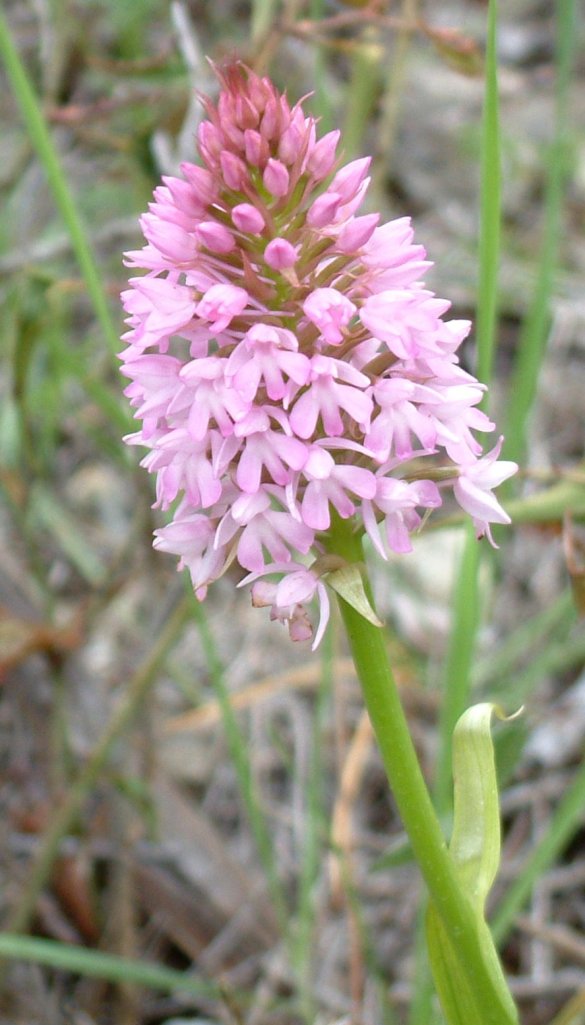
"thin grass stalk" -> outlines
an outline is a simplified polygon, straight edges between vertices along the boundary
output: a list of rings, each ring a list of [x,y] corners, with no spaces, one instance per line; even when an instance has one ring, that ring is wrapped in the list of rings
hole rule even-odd
[[[481,188],[479,246],[479,273],[476,324],[478,375],[482,382],[489,384],[492,373],[497,325],[498,269],[500,254],[501,186],[497,54],[497,0],[489,0],[485,93],[481,148]],[[449,810],[451,799],[451,767],[452,735],[457,721],[469,702],[476,636],[480,621],[478,576],[480,567],[479,547],[470,523],[466,529],[466,538],[455,586],[452,627],[444,673],[443,699],[439,721],[439,751],[436,782],[436,796],[439,813]]]
[[[507,678],[517,670],[518,662],[525,661],[528,652],[531,656],[528,665],[540,665],[543,657],[547,657],[550,642],[554,639],[565,641],[577,617],[573,597],[570,589],[566,589],[554,602],[525,621],[508,635],[499,646],[497,651],[491,651],[474,666],[474,679],[479,688],[493,687],[496,691],[508,690],[510,685]]]
[[[114,355],[119,349],[119,335],[111,315],[106,295],[85,226],[79,213],[41,109],[39,102],[23,63],[15,46],[5,17],[0,10],[0,55],[34,147],[45,172],[51,190],[66,227],[96,315],[107,343]]]
[[[209,669],[212,685],[221,711],[222,723],[228,747],[260,860],[265,873],[278,924],[284,938],[288,937],[290,917],[285,893],[278,874],[276,859],[268,826],[255,790],[251,765],[246,742],[239,728],[224,677],[224,673],[215,642],[202,605],[196,599],[192,592],[190,582],[186,579],[187,599],[197,626],[203,649]]]
[[[384,54],[379,37],[379,31],[375,26],[367,25],[354,42],[351,60],[350,80],[348,85],[346,113],[342,134],[345,158],[351,159],[360,152],[365,134],[379,90],[381,75],[380,65]],[[382,153],[384,161],[387,153]]]
[[[569,109],[569,93],[577,41],[575,0],[564,0],[555,5],[556,15],[556,75],[554,135],[546,164],[546,177],[544,195],[544,227],[541,247],[532,299],[519,336],[517,355],[511,380],[509,393],[513,400],[508,403],[508,419],[505,430],[506,442],[505,457],[521,462],[524,458],[529,417],[536,397],[538,382],[551,327],[551,299],[555,283],[562,227],[564,199],[569,170],[568,153],[570,138]]]
[[[319,119],[320,131],[324,133],[330,130],[333,126],[332,108],[327,80],[327,61],[325,47],[315,46],[313,57],[314,95],[312,104],[316,115]],[[312,20],[317,21],[324,16],[325,6],[324,0],[312,0],[310,8],[310,16]]]
[[[376,190],[381,191],[381,179],[387,175],[399,120],[400,107],[406,73],[408,57],[419,12],[420,0],[402,0],[400,19],[402,25],[397,32],[383,97],[380,121],[377,132],[378,136],[377,148],[383,163],[375,178]]]
[[[518,672],[510,679],[503,679],[498,687],[492,689],[496,696],[506,695],[506,701],[511,699],[518,705],[525,701],[546,676],[563,674],[576,667],[582,666],[585,656],[585,633],[581,630],[573,636],[549,643],[548,647],[532,662],[523,670]]]
[[[501,155],[497,49],[497,0],[490,0],[488,11],[487,42],[485,60],[485,90],[482,123],[480,165],[479,279],[475,329],[477,349],[477,367],[479,380],[488,385],[492,378],[497,329],[498,303],[498,278],[500,255],[501,211]]]
[[[17,934],[0,933],[0,958],[34,963],[84,976],[98,978],[114,983],[118,982],[131,983],[168,993],[182,992],[198,998],[217,999],[222,997],[218,987],[209,982],[198,979],[186,972],[182,972],[146,962],[104,953],[47,939],[24,937]]]
[[[299,983],[301,1010],[307,1023],[313,1022],[317,1016],[313,982],[314,978],[313,940],[316,914],[314,890],[323,861],[324,817],[322,785],[323,776],[322,737],[333,685],[334,637],[334,624],[330,623],[324,639],[321,661],[321,679],[314,714],[306,792],[306,830],[301,851],[298,890],[297,918],[293,948]]]
[[[415,932],[414,961],[414,970],[412,982],[412,994],[409,1007],[408,1025],[427,1025],[433,1020],[434,1004],[434,988],[428,959],[426,935],[426,922],[428,910],[428,900],[424,894],[420,901],[417,916]]]
[[[465,539],[456,577],[453,598],[452,625],[443,673],[443,689],[439,715],[439,752],[437,762],[434,792],[435,803],[439,816],[449,811],[452,804],[452,735],[457,721],[469,703],[473,663],[475,654],[477,633],[480,620],[480,609],[478,579],[480,560],[479,546],[471,524],[467,524],[465,531]]]
[[[270,30],[274,20],[277,5],[276,0],[253,0],[252,4],[251,21],[251,37],[253,43],[257,43],[264,39]]]
[[[583,1025],[585,1010],[585,989],[581,989],[568,1000],[549,1025]]]
[[[478,378],[488,385],[492,375],[496,340],[498,295],[498,271],[500,255],[501,195],[501,157],[497,54],[497,0],[489,0],[485,67],[485,85],[480,158],[480,202],[478,295],[476,315],[476,334]],[[465,539],[454,590],[452,624],[443,672],[443,694],[439,715],[439,744],[434,791],[435,805],[440,816],[448,813],[452,805],[452,738],[455,725],[469,703],[477,634],[481,618],[479,587],[480,551],[472,526],[468,524],[465,531]],[[434,1013],[430,996],[432,982],[426,959],[426,948],[422,937],[424,916],[423,909],[417,948],[417,995],[411,1010],[410,1025],[427,1025]]]

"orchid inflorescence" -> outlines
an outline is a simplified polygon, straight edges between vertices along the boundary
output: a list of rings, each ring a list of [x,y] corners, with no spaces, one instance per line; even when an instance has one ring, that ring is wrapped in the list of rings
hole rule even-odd
[[[122,372],[132,380],[126,390],[142,429],[126,440],[150,449],[142,464],[156,475],[157,507],[174,509],[171,523],[156,532],[155,547],[180,556],[179,567],[188,567],[198,599],[235,559],[245,571],[255,605],[270,605],[272,617],[287,622],[294,640],[313,636],[305,605],[317,596],[322,610],[314,644],[320,641],[328,616],[326,539],[333,515],[363,528],[382,557],[412,550],[411,536],[448,491],[473,519],[477,535],[490,534],[490,524],[510,522],[491,490],[516,471],[516,464],[498,460],[502,438],[486,456],[474,432],[491,432],[495,426],[478,406],[486,388],[459,365],[457,350],[471,329],[467,320],[442,320],[450,305],[426,289],[421,279],[429,265],[406,217],[379,226],[379,214],[356,215],[368,189],[368,157],[337,167],[338,130],[317,138],[315,119],[304,114],[301,102],[292,107],[272,83],[237,63],[217,72],[222,86],[217,105],[203,98],[208,119],[199,124],[198,145],[202,165],[182,163],[182,178],[164,177],[140,223],[148,244],[126,255],[128,265],[146,270],[122,296],[128,316]]]

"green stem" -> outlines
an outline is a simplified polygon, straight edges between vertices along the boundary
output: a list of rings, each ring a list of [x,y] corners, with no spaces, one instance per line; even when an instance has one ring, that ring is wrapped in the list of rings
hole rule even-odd
[[[343,599],[338,599],[366,706],[376,735],[385,769],[397,806],[427,887],[454,948],[460,956],[462,969],[466,974],[481,1011],[480,1025],[505,1025],[516,1021],[502,998],[483,951],[472,907],[461,888],[422,774],[390,666],[383,631],[367,620]],[[353,533],[350,523],[336,519],[330,532],[328,549],[353,564],[363,562],[361,539]]]

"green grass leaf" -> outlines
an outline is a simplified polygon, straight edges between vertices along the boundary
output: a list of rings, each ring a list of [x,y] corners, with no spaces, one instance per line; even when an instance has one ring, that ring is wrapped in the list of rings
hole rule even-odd
[[[119,346],[118,332],[111,315],[108,300],[87,234],[86,229],[80,216],[57,152],[32,84],[18,52],[13,42],[7,22],[0,10],[0,57],[18,103],[32,143],[43,167],[56,203],[70,236],[72,245],[87,288],[88,293],[105,338],[113,354],[117,353]]]
[[[81,975],[101,978],[111,982],[133,983],[166,992],[181,991],[199,997],[218,996],[217,988],[210,983],[196,978],[189,973],[165,968],[156,964],[135,960],[45,939],[27,937],[6,933],[0,933],[0,958],[31,962]]]
[[[521,329],[516,359],[509,392],[513,399],[508,405],[508,420],[505,432],[505,457],[521,462],[525,453],[527,427],[537,391],[538,382],[550,332],[551,316],[550,305],[555,283],[563,220],[563,210],[569,167],[568,157],[570,134],[569,94],[576,47],[579,36],[576,27],[576,5],[574,0],[567,0],[556,5],[556,104],[554,134],[547,158],[544,205],[544,224],[534,290],[527,315]]]

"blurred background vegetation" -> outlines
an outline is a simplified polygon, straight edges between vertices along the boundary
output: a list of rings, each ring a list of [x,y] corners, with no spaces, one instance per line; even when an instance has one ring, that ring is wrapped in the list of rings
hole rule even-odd
[[[388,218],[410,214],[434,264],[428,284],[453,300],[454,316],[474,317],[489,284],[478,272],[490,227],[498,223],[497,168],[502,167],[501,250],[497,259],[499,312],[490,407],[522,472],[506,497],[515,524],[498,535],[499,553],[466,544],[460,524],[423,535],[413,556],[371,568],[416,742],[449,826],[449,731],[458,712],[474,699],[498,699],[509,712],[525,703],[524,718],[496,731],[505,829],[504,863],[493,901],[493,921],[526,1024],[585,1022],[584,664],[585,468],[583,462],[585,206],[585,74],[582,13],[572,0],[509,0],[500,13],[497,51],[499,108],[490,137],[483,121],[487,8],[480,0],[337,2],[333,0],[183,0],[5,0],[1,17],[0,223],[0,770],[2,774],[0,946],[4,1022],[61,1025],[203,1022],[254,1025],[428,1023],[436,1019],[422,953],[412,955],[420,898],[418,881],[386,785],[341,637],[334,624],[319,656],[295,646],[225,578],[199,607],[167,557],[152,554],[151,483],[120,439],[132,429],[115,360],[122,323],[118,294],[126,282],[121,253],[140,244],[138,221],[160,176],[194,156],[193,135],[201,113],[195,93],[217,91],[209,63],[238,55],[320,116],[322,129],[343,128],[343,155],[374,154],[371,206]],[[477,368],[473,336],[463,358]]]

